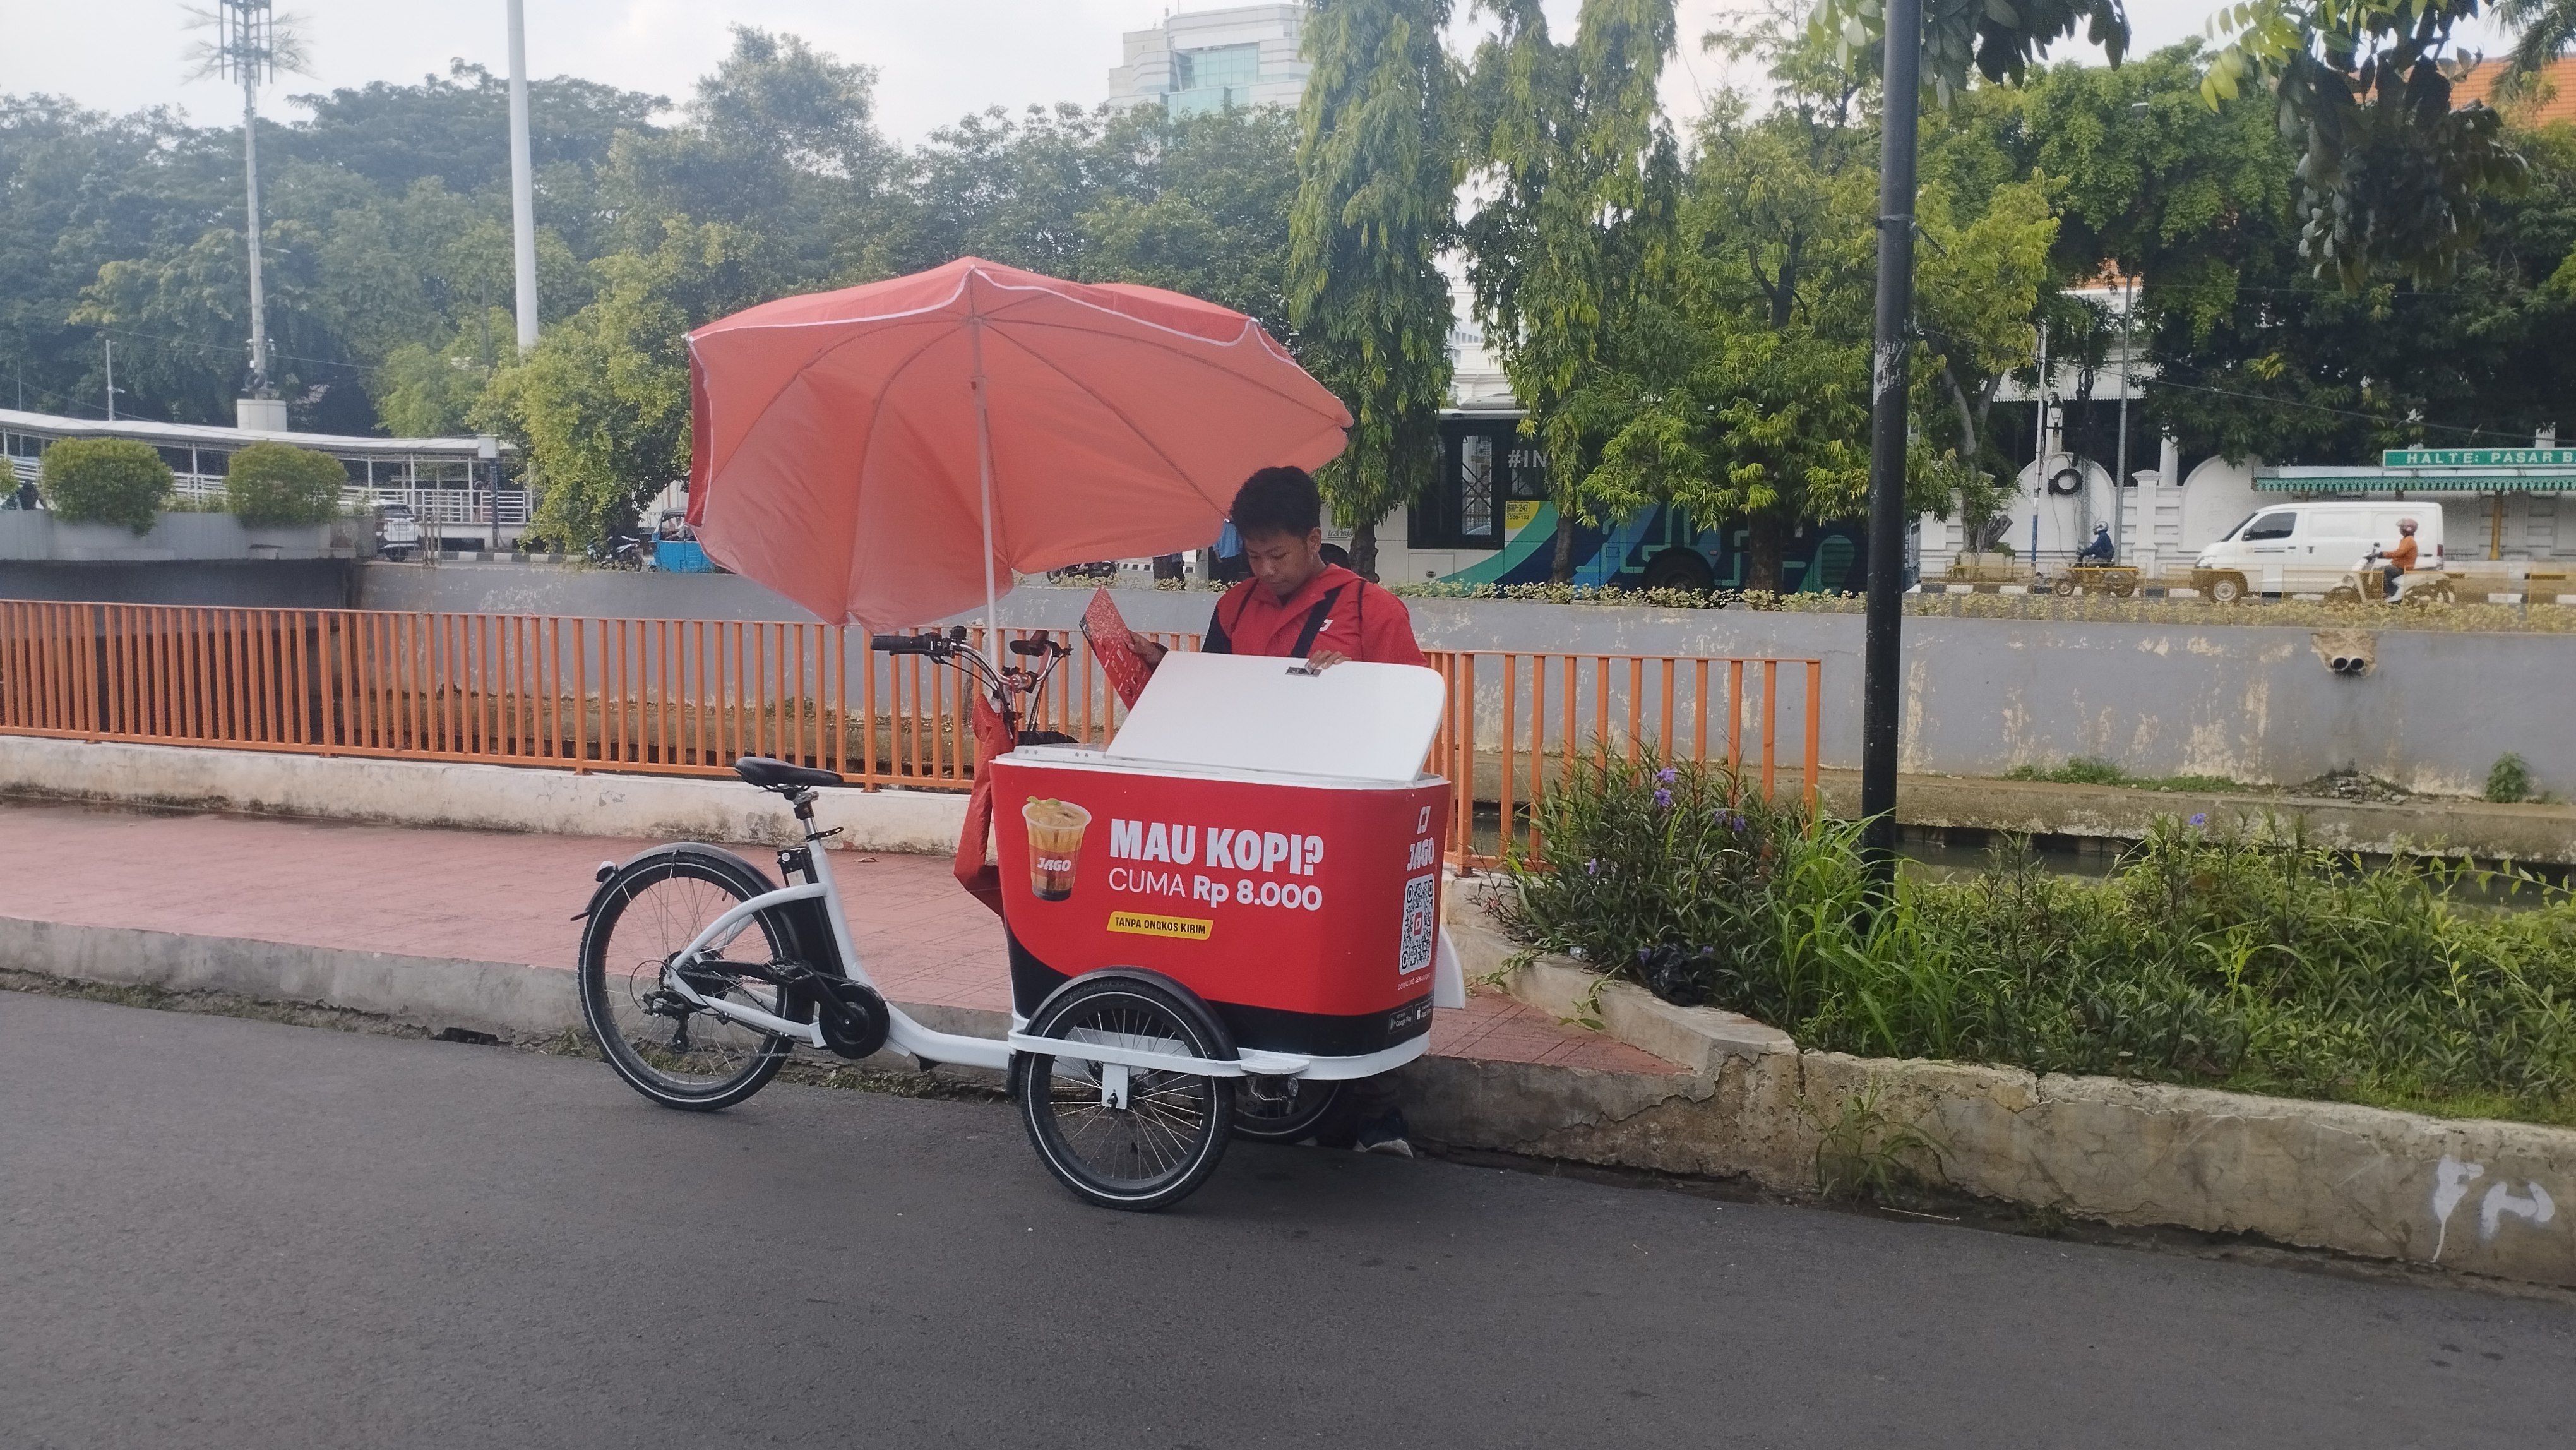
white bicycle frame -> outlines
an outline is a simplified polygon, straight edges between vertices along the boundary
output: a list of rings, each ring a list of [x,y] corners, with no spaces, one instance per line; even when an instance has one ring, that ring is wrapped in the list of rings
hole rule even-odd
[[[1155,1070],[1209,1077],[1277,1076],[1336,1080],[1374,1076],[1418,1057],[1428,1048],[1427,1033],[1388,1048],[1363,1056],[1318,1058],[1241,1048],[1234,1060],[1207,1059],[1120,1044],[1031,1035],[1015,1009],[1009,1034],[999,1039],[942,1032],[926,1027],[888,1001],[889,1047],[924,1060],[1007,1071],[1014,1054],[1023,1052],[1132,1070]],[[878,991],[856,953],[821,835],[809,827],[805,845],[813,879],[743,900],[710,923],[662,968],[660,985],[713,1014],[820,1048],[826,1046],[819,1022],[799,1023],[745,1004],[706,996],[689,983],[683,970],[722,950],[762,912],[792,903],[820,899],[830,924],[836,950],[850,979]],[[1103,1091],[1124,1100],[1124,1072],[1102,1072]],[[1456,971],[1445,931],[1440,933],[1436,948]],[[811,801],[810,791],[788,797],[791,805]]]

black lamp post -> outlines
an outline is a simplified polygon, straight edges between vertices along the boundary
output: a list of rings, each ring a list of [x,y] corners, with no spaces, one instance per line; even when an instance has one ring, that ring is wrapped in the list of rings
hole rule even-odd
[[[1862,735],[1861,811],[1867,822],[1864,843],[1872,876],[1882,892],[1892,886],[1898,837],[1896,816],[1909,378],[1914,251],[1921,32],[1921,0],[1889,0],[1885,11],[1884,92],[1875,328],[1872,377],[1872,427]]]

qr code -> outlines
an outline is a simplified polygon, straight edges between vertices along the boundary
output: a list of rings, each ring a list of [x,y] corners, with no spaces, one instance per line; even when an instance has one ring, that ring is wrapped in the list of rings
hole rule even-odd
[[[1435,933],[1436,874],[1426,874],[1409,879],[1406,883],[1399,969],[1400,978],[1431,966]]]

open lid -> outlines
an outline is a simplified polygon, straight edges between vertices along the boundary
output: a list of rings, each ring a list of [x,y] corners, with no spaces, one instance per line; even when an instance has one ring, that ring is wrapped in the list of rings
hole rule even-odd
[[[1438,728],[1446,692],[1440,674],[1425,667],[1351,662],[1309,674],[1298,659],[1173,651],[1165,657],[1104,754],[1126,760],[1410,783],[1419,775]]]

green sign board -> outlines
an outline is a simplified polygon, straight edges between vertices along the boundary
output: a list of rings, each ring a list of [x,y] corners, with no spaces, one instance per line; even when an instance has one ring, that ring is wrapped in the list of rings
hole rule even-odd
[[[2381,466],[2391,468],[2430,468],[2471,467],[2475,468],[2564,467],[2576,466],[2576,447],[2533,448],[2478,448],[2464,449],[2420,448],[2384,450]]]

